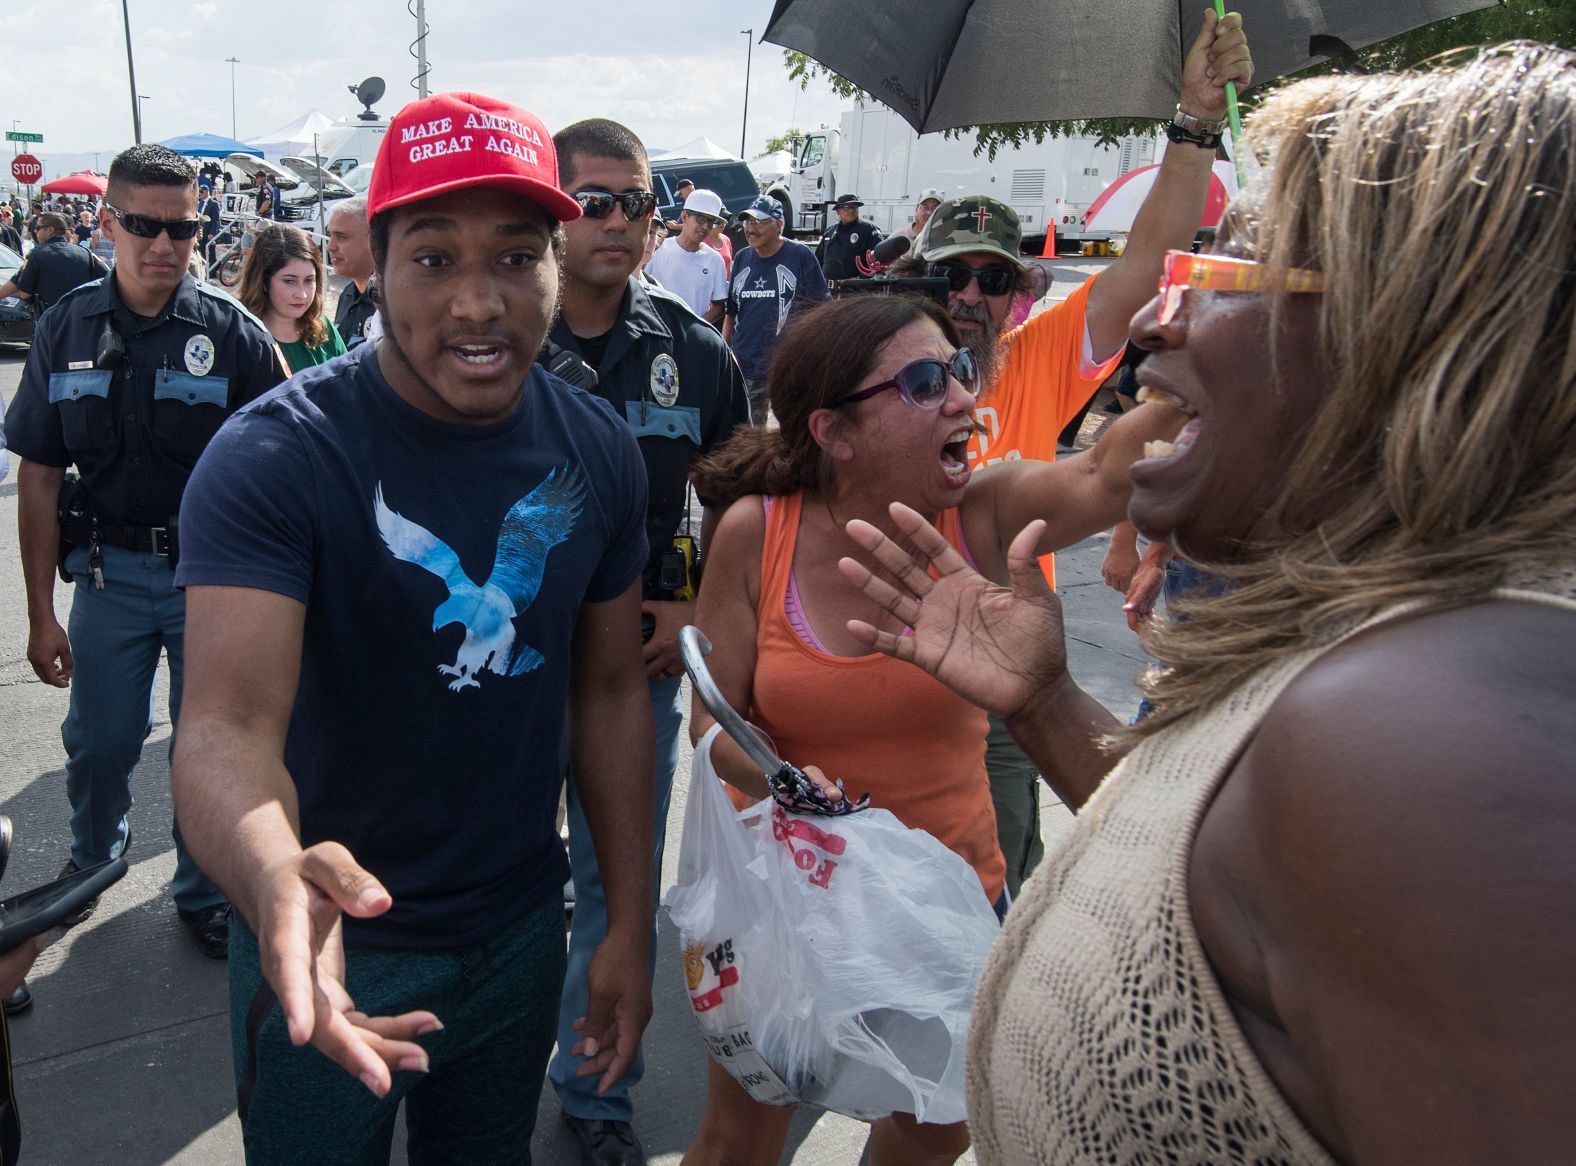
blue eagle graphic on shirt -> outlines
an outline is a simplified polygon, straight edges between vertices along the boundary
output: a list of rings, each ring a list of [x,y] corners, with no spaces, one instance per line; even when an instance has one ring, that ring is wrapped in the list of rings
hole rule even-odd
[[[422,568],[442,579],[450,594],[436,608],[431,629],[436,632],[451,623],[460,623],[466,631],[454,665],[438,665],[439,674],[451,677],[450,691],[479,686],[478,674],[487,670],[501,676],[520,676],[545,662],[541,652],[517,640],[513,620],[525,612],[539,593],[549,550],[567,540],[581,511],[586,492],[586,479],[578,467],[553,468],[539,485],[511,506],[501,523],[493,569],[485,583],[477,584],[465,572],[452,548],[423,527],[387,507],[380,483],[375,487],[374,508],[379,533],[393,556]]]

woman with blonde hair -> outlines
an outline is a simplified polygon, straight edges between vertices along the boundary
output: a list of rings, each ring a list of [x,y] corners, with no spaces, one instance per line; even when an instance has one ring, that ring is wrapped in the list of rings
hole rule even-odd
[[[346,346],[332,320],[324,313],[324,271],[321,257],[311,238],[298,228],[274,223],[259,232],[243,267],[236,298],[261,319],[273,337],[289,372],[293,373],[346,353]]]
[[[1133,320],[1132,339],[1149,352],[1138,381],[1191,416],[1176,442],[1133,466],[1132,521],[1227,582],[1222,594],[1192,594],[1147,640],[1163,667],[1147,684],[1156,711],[1127,733],[1067,675],[1060,609],[1032,568],[1033,523],[1014,542],[1012,590],[981,580],[911,511],[893,519],[935,564],[929,576],[871,526],[849,524],[863,550],[903,573],[896,585],[849,560],[843,570],[913,635],[852,623],[849,630],[999,713],[1079,817],[1072,835],[1023,890],[982,979],[970,1035],[970,1121],[980,1163],[1576,1162],[1570,1086],[1576,1079],[1576,715],[1576,55],[1523,42],[1424,74],[1307,80],[1266,101],[1250,128],[1269,169],[1229,210],[1215,256],[1170,255],[1159,296]]]

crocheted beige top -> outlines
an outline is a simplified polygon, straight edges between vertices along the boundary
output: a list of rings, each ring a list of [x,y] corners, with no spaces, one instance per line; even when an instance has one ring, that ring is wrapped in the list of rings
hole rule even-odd
[[[1099,1163],[1103,1166],[1329,1164],[1335,1161],[1305,1128],[1255,1057],[1216,981],[1193,924],[1188,895],[1189,857],[1198,826],[1215,790],[1281,690],[1330,645],[1268,665],[1220,705],[1142,741],[1105,780],[1077,817],[1075,828],[1016,901],[980,981],[971,1027],[968,1069],[969,1123],[980,1166]],[[1547,578],[1536,591],[1500,590],[1495,597],[1534,600],[1576,610],[1576,579],[1562,579],[1550,589]]]

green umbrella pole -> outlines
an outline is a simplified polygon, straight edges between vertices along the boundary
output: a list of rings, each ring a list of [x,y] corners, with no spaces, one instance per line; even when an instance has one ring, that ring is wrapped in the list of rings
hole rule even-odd
[[[1228,82],[1225,87],[1229,127],[1231,138],[1231,154],[1237,173],[1239,186],[1246,186],[1249,177],[1246,162],[1240,149],[1241,129],[1241,121],[1235,82]],[[1223,21],[1226,15],[1224,0],[1214,0],[1214,7],[1218,20]]]

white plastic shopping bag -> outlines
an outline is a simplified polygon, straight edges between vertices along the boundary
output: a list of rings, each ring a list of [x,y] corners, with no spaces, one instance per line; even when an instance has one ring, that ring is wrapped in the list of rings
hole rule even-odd
[[[866,1120],[906,1111],[925,1122],[948,1123],[965,1120],[963,1069],[968,1020],[978,977],[999,926],[973,869],[924,830],[910,829],[882,808],[834,818],[789,813],[770,798],[737,813],[710,761],[711,746],[721,728],[715,725],[695,750],[676,885],[664,900],[680,932],[690,1001],[713,1057],[758,1101],[781,1105],[803,1102]]]

